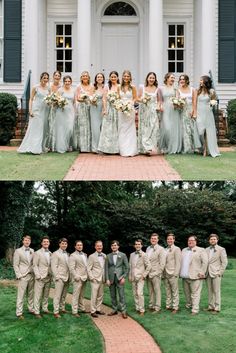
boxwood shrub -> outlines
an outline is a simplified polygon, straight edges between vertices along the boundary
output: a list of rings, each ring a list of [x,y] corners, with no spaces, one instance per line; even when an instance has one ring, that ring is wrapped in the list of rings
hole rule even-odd
[[[0,145],[7,145],[12,137],[14,133],[14,129],[16,125],[17,113],[17,100],[16,96],[8,93],[0,93]]]

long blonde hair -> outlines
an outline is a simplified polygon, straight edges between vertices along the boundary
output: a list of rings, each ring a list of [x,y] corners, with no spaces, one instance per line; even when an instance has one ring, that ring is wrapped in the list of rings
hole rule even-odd
[[[132,81],[132,75],[130,71],[128,70],[124,70],[123,74],[122,75],[121,89],[122,91],[125,85],[124,80],[123,78],[125,74],[128,74],[130,76],[129,89],[132,90],[133,90]]]

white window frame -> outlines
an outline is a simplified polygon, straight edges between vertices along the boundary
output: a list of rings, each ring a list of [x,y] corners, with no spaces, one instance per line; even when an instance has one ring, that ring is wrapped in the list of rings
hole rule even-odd
[[[2,52],[0,52],[0,66],[1,64],[0,73],[0,82],[3,82],[3,70],[4,48],[4,17],[3,19],[4,11],[4,1],[2,0],[0,0],[1,6],[2,13],[1,11],[0,14],[0,23],[1,29],[2,35],[0,37],[0,45],[2,49]]]

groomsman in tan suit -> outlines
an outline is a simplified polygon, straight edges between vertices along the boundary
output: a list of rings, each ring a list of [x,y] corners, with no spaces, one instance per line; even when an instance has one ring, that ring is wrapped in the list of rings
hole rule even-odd
[[[82,241],[78,240],[75,243],[75,252],[71,254],[69,261],[69,267],[73,285],[72,305],[72,313],[75,317],[79,317],[78,310],[79,308],[81,312],[86,312],[85,308],[84,299],[84,294],[86,286],[86,282],[88,277],[87,270],[87,255],[83,251],[83,245]]]
[[[141,239],[137,239],[134,244],[135,252],[131,253],[129,263],[130,268],[129,275],[129,280],[132,284],[133,293],[135,304],[136,310],[142,317],[145,313],[144,298],[143,292],[145,280],[151,268],[151,265],[147,255],[142,250],[143,243]]]
[[[179,247],[175,246],[175,238],[174,234],[170,233],[167,236],[167,244],[168,246],[166,250],[166,263],[164,271],[164,276],[166,292],[166,310],[172,310],[172,313],[175,314],[179,311],[179,288],[178,284],[180,268],[181,264],[181,251]]]
[[[31,238],[29,235],[25,235],[22,240],[23,246],[15,251],[13,259],[13,265],[17,280],[18,280],[18,286],[16,308],[16,316],[20,319],[24,319],[23,312],[24,298],[27,293],[28,305],[28,309],[30,313],[34,314],[33,299],[34,276],[33,271],[33,258],[34,250],[30,246],[31,242]]]
[[[51,253],[49,250],[50,241],[48,236],[44,236],[41,241],[41,249],[40,249],[34,253],[33,262],[33,268],[35,276],[34,295],[34,310],[36,318],[41,318],[40,311],[40,303],[42,299],[42,309],[45,314],[49,314],[48,307],[48,302],[51,280]]]
[[[209,237],[209,242],[210,246],[206,250],[208,258],[207,284],[208,290],[208,310],[215,314],[219,313],[221,309],[221,279],[226,268],[228,263],[227,256],[226,252],[224,248],[218,245],[219,236],[215,234],[211,234]]]
[[[62,316],[60,316],[59,311],[63,313],[68,313],[65,309],[65,304],[66,296],[69,285],[69,264],[68,266],[69,260],[69,255],[66,250],[68,245],[68,241],[65,237],[59,240],[59,249],[52,254],[51,259],[51,267],[53,276],[55,283],[55,287],[53,303],[54,311],[54,317],[58,319]]]
[[[161,309],[161,280],[163,273],[165,265],[166,260],[166,256],[164,248],[158,245],[159,237],[157,233],[153,233],[150,238],[151,245],[147,248],[146,253],[148,257],[151,264],[151,268],[147,278],[147,281],[149,293],[149,310],[155,313],[159,313]]]
[[[96,318],[100,315],[106,315],[101,309],[102,304],[103,300],[104,291],[105,275],[105,265],[106,255],[102,252],[103,248],[103,244],[102,241],[95,241],[95,253],[91,254],[88,259],[88,264],[87,268],[88,272],[88,276],[91,284],[91,316]]]
[[[197,246],[197,237],[193,235],[188,237],[188,247],[182,250],[182,257],[180,275],[183,279],[183,287],[186,299],[186,308],[191,308],[192,316],[198,314],[203,280],[205,278],[207,269],[208,261],[206,251],[205,249]]]

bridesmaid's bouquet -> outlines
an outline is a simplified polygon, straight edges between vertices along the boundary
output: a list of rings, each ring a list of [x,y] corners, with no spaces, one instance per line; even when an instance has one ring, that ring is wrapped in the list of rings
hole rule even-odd
[[[185,98],[177,97],[171,97],[170,99],[174,107],[174,109],[182,110],[186,104],[186,102]]]
[[[62,97],[59,93],[55,92],[48,94],[44,99],[47,105],[53,108],[59,108],[63,110],[64,108],[68,103],[67,99]]]
[[[121,112],[127,116],[128,117],[130,116],[133,111],[134,113],[134,106],[132,101],[126,101],[120,100],[116,100],[115,104],[114,105],[116,110],[120,111]]]
[[[151,96],[146,93],[145,93],[143,97],[141,99],[141,103],[147,105],[150,100],[151,100]]]
[[[118,99],[118,94],[115,92],[108,92],[107,97],[107,101],[108,99],[109,103],[114,105]]]
[[[211,101],[210,99],[210,107],[214,107],[218,104],[217,100],[212,99]]]
[[[94,95],[90,97],[90,100],[91,104],[92,104],[96,106],[97,106],[97,102],[99,97],[98,94],[95,93]]]
[[[58,96],[57,107],[63,110],[64,110],[65,106],[68,104],[68,100],[65,98],[59,95]]]

